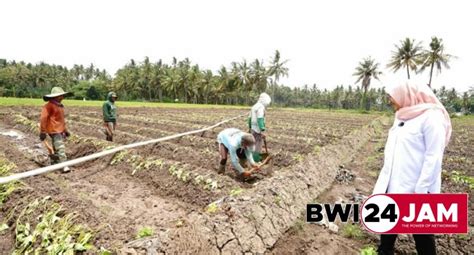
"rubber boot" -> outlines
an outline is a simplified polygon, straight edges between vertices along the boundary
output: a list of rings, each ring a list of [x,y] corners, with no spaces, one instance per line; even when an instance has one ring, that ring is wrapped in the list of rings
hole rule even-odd
[[[255,162],[260,162],[262,159],[260,153],[256,152],[253,152],[253,158]]]

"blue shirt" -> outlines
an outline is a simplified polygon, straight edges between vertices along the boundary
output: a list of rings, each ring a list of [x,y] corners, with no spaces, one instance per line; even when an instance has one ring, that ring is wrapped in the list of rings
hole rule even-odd
[[[234,168],[240,173],[244,171],[243,167],[240,165],[239,160],[237,154],[238,149],[242,148],[241,141],[242,141],[242,137],[245,133],[238,129],[234,128],[228,128],[220,132],[217,137],[218,143],[223,144],[228,150],[231,158],[231,162]],[[251,164],[255,164],[254,160],[252,155],[251,148],[247,148],[243,151],[245,151],[246,158]]]

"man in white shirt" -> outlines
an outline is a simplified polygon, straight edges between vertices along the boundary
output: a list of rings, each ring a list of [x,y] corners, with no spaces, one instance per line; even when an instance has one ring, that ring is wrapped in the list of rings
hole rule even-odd
[[[255,137],[255,147],[254,160],[258,162],[261,160],[261,156],[262,144],[264,138],[265,140],[265,135],[264,131],[266,130],[265,123],[265,111],[268,106],[271,102],[270,96],[266,93],[262,93],[259,97],[258,101],[251,109],[249,114],[248,123],[251,134]]]

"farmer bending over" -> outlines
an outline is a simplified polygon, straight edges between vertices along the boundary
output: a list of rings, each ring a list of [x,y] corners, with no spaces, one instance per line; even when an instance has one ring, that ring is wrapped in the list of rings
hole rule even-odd
[[[103,107],[104,131],[106,138],[107,141],[113,141],[113,134],[116,128],[116,110],[115,101],[117,100],[117,96],[115,92],[109,92],[107,96],[107,100],[104,102]]]
[[[43,106],[40,119],[40,140],[44,141],[48,134],[51,138],[55,157],[52,160],[52,164],[55,164],[67,161],[67,157],[65,151],[64,138],[71,136],[66,127],[64,111],[64,105],[61,103],[65,96],[73,94],[69,92],[65,92],[61,87],[55,87],[51,89],[51,94],[43,96],[44,101],[48,101],[48,103]],[[65,167],[62,172],[69,172],[71,168]]]
[[[253,136],[238,129],[234,128],[225,129],[219,133],[217,139],[219,146],[220,158],[219,173],[221,174],[225,172],[225,167],[227,159],[227,154],[229,153],[231,158],[231,162],[234,168],[238,173],[241,178],[250,176],[251,172],[244,169],[239,163],[239,159],[246,159],[250,163],[253,168],[258,169],[260,166],[254,162],[252,155],[253,147],[255,144],[255,140]]]
[[[271,103],[271,97],[266,93],[262,93],[259,97],[258,101],[251,109],[248,120],[248,125],[251,133],[255,139],[255,147],[254,160],[258,162],[261,160],[262,141],[266,138],[264,133],[265,129],[265,110],[267,106]]]

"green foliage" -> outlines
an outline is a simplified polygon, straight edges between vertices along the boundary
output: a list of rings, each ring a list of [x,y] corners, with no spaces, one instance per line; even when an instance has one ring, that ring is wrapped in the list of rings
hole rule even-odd
[[[218,186],[217,181],[210,178],[208,178],[207,180],[206,178],[204,189],[209,190],[214,190],[218,188]]]
[[[377,255],[377,252],[375,247],[371,246],[366,246],[368,247],[364,247],[360,252],[360,255]]]
[[[343,236],[347,238],[360,239],[364,238],[364,232],[361,230],[360,225],[356,224],[350,224],[348,223],[344,225],[343,230]]]
[[[469,241],[470,239],[470,238],[469,234],[458,234],[457,237],[462,240]]]
[[[304,160],[304,156],[298,153],[294,155],[293,155],[292,159],[299,162],[303,160]]]
[[[137,238],[141,238],[148,237],[153,235],[153,229],[150,227],[144,227],[140,229],[137,234]]]
[[[14,190],[18,188],[19,183],[15,181],[4,184],[0,184],[0,207],[3,203]],[[4,156],[0,155],[0,176],[6,176],[10,174],[12,169],[16,167],[13,163],[4,158]]]
[[[103,247],[101,247],[99,253],[99,255],[112,255],[113,253],[113,252]]]
[[[244,190],[239,187],[236,188],[231,190],[230,192],[230,196],[234,196],[233,197],[237,196],[243,192],[243,191]]]
[[[93,249],[92,241],[93,235],[88,229],[81,225],[76,225],[74,213],[65,213],[59,204],[50,202],[48,196],[40,200],[36,199],[25,207],[17,218],[15,230],[15,249],[12,254],[26,254],[30,253],[37,254],[73,254],[77,252],[81,252]]]
[[[206,212],[212,214],[212,213],[216,213],[219,209],[218,205],[214,202],[210,204],[206,207]]]
[[[461,173],[453,170],[450,174],[450,178],[454,183],[466,185],[472,190],[474,189],[474,177],[468,176]]]
[[[10,229],[9,228],[8,224],[4,223],[0,224],[0,233],[3,231],[8,230],[6,229]]]
[[[430,71],[430,76],[428,86],[431,86],[433,72],[436,67],[437,72],[441,72],[442,68],[450,69],[449,63],[451,59],[455,58],[455,57],[445,52],[444,48],[443,39],[434,36],[429,44],[430,48],[429,50],[425,50],[421,56],[422,60],[422,65],[420,71],[421,72],[428,68]]]
[[[400,46],[396,45],[396,50],[392,52],[392,57],[387,67],[391,68],[395,72],[402,68],[406,68],[408,79],[410,79],[410,70],[417,72],[418,66],[422,62],[421,57],[422,53],[420,52],[423,50],[420,43],[415,43],[415,39],[405,38],[406,39],[400,42]]]

